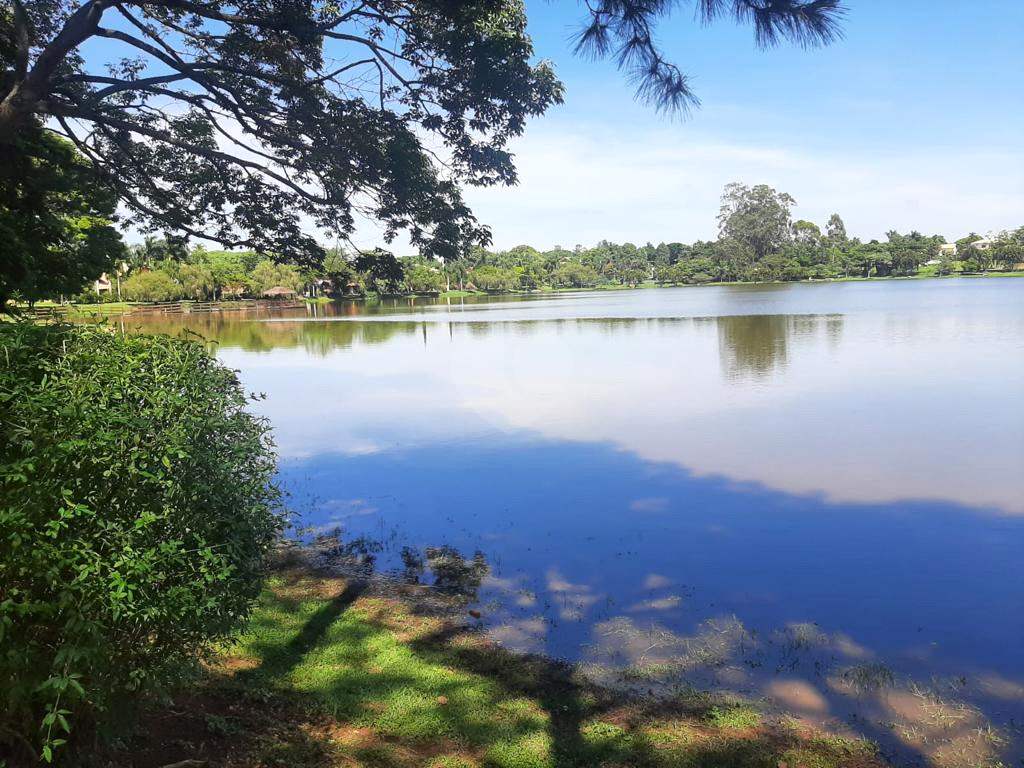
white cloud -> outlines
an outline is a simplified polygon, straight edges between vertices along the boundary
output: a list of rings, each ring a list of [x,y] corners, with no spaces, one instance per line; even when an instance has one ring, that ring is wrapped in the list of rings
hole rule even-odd
[[[555,246],[592,245],[603,238],[619,242],[686,242],[716,238],[719,195],[727,182],[765,183],[792,194],[798,202],[794,215],[823,225],[833,211],[841,213],[851,236],[882,239],[888,229],[941,234],[951,241],[973,231],[985,233],[1024,225],[1024,151],[977,150],[858,155],[838,149],[800,148],[725,140],[687,124],[660,124],[637,130],[631,125],[541,120],[530,125],[525,136],[513,144],[520,181],[516,187],[468,188],[464,194],[480,221],[492,227],[496,248],[507,248],[524,243],[543,249]],[[351,241],[361,248],[386,247],[400,254],[413,251],[404,235],[386,245],[381,227],[357,216],[360,224]],[[235,146],[221,135],[221,146],[259,163],[266,161]],[[242,133],[235,121],[224,120],[225,132],[240,137]],[[322,238],[311,218],[304,216],[303,227]],[[129,240],[142,239],[127,217]]]
[[[721,141],[683,126],[654,127],[640,131],[576,124],[535,124],[515,146],[521,182],[516,188],[469,189],[466,196],[480,219],[492,226],[497,248],[526,243],[539,247],[589,245],[604,238],[620,242],[691,241],[714,238],[720,191],[727,182],[766,183],[792,194],[798,202],[794,215],[824,224],[831,212],[840,212],[851,235],[882,238],[888,229],[917,230],[957,238],[971,231],[985,232],[1023,225],[1024,184],[1018,171],[1024,164],[1024,153],[986,151],[857,156],[831,151]]]

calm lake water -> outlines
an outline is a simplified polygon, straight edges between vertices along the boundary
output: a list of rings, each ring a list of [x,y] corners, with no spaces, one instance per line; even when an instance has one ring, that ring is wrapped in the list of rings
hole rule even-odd
[[[490,570],[476,597],[484,622],[504,644],[583,662],[597,675],[641,688],[713,685],[765,698],[801,716],[856,730],[913,756],[934,758],[936,749],[1014,760],[1024,757],[1024,572],[1024,280],[953,280],[661,289],[470,300],[409,300],[147,322],[127,317],[125,324],[167,330],[182,323],[219,342],[218,356],[267,399],[258,406],[273,424],[282,459],[282,476],[304,525],[384,542],[378,565],[399,568],[401,547],[450,546],[468,556],[480,551]]]

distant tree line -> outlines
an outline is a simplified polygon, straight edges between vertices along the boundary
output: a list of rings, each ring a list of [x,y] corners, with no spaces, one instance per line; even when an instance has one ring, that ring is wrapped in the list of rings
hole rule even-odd
[[[146,302],[185,300],[217,300],[247,297],[260,297],[272,289],[281,288],[300,294],[305,290],[312,273],[295,265],[278,263],[268,256],[251,251],[208,251],[201,248],[189,249],[185,241],[178,239],[151,239],[129,248],[125,257],[115,269],[115,281],[103,296],[99,296],[93,286],[86,287],[76,299],[80,301],[119,300]]]
[[[942,236],[888,231],[885,240],[850,238],[840,214],[832,214],[823,229],[811,221],[791,219],[794,198],[765,185],[729,184],[724,191],[718,219],[719,233],[717,240],[636,245],[603,241],[590,248],[540,250],[524,244],[504,251],[475,248],[457,260],[446,262],[423,256],[398,257],[384,250],[353,253],[340,248],[329,249],[321,267],[282,264],[273,255],[247,251],[211,251],[189,248],[184,239],[149,239],[128,249],[117,271],[117,285],[102,297],[89,287],[78,298],[83,301],[124,299],[130,301],[213,300],[262,296],[276,288],[310,296],[337,297],[369,294],[433,294],[449,290],[475,290],[495,293],[566,288],[626,287],[653,282],[666,285],[742,282],[763,282],[911,276],[926,270],[928,274],[943,275],[1019,269],[1024,261],[1024,227],[987,238],[973,233],[949,245]]]
[[[915,275],[926,265],[937,274],[974,273],[995,269],[1010,270],[1024,262],[1024,226],[991,239],[972,234],[956,242],[956,249],[946,248],[943,236],[888,231],[885,241],[850,238],[840,214],[832,214],[823,230],[815,223],[790,218],[793,197],[763,185],[751,188],[734,183],[725,189],[719,214],[719,239],[686,244],[677,242],[640,245],[602,241],[592,248],[554,249],[545,253],[524,245],[500,253],[478,249],[461,262],[447,267],[448,279],[483,290],[530,290],[545,287],[585,288],[606,285],[635,285],[650,281],[666,284],[691,284],[744,281],[755,282]]]

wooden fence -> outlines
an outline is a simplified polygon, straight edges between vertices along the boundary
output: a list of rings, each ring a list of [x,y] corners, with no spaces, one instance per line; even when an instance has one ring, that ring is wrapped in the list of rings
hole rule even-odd
[[[96,315],[134,314],[161,315],[246,311],[265,309],[290,309],[304,307],[305,303],[299,300],[233,300],[235,301],[209,302],[181,301],[134,304],[125,308],[123,312],[104,312],[102,304],[92,305],[81,305],[77,307],[79,315],[88,315],[91,307],[96,306]],[[23,310],[21,315],[35,319],[67,319],[71,311],[71,306],[56,306],[38,307]]]

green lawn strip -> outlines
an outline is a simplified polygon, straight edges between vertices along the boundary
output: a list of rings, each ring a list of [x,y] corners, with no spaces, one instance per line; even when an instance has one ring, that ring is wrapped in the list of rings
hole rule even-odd
[[[80,317],[99,316],[122,314],[131,312],[140,305],[127,302],[107,302],[109,303],[85,304],[74,304],[66,305],[67,314]],[[45,309],[47,307],[36,305],[41,309]]]
[[[204,746],[210,754],[221,754],[225,766],[446,766],[450,768],[565,768],[591,766],[701,767],[746,766],[777,768],[780,761],[822,768],[882,765],[870,744],[825,738],[765,720],[750,707],[716,707],[706,695],[672,701],[632,699],[581,680],[570,667],[542,657],[511,655],[482,636],[435,617],[418,615],[398,599],[363,596],[341,580],[291,573],[272,576],[247,631],[236,643],[221,651],[201,692],[210,702],[234,702],[221,729],[233,747]]]

